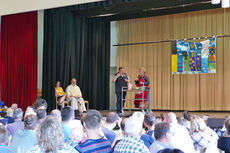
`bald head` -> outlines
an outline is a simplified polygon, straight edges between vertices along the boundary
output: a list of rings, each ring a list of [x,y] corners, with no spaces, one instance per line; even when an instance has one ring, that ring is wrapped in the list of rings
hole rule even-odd
[[[165,117],[164,122],[171,124],[172,123],[177,123],[177,119],[175,113],[172,112],[168,113]]]
[[[51,111],[50,115],[51,115],[55,116],[58,120],[59,121],[61,122],[61,114],[60,110],[56,109],[55,109]]]

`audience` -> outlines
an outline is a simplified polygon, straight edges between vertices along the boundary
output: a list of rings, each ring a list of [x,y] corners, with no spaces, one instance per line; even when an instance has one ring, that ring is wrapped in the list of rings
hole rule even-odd
[[[119,122],[119,117],[116,113],[112,112],[111,112],[107,115],[105,123],[102,129],[103,132],[108,141],[112,144],[116,136],[115,132],[112,131],[116,126]]]
[[[74,128],[78,128],[83,129],[83,127],[80,120],[82,116],[82,113],[78,110],[74,110],[74,119],[70,120],[70,123],[69,121],[68,125],[71,129]]]
[[[66,107],[64,107],[61,113],[62,119],[62,123],[61,123],[64,135],[64,139],[65,141],[69,138],[71,130],[71,128],[67,125],[71,122],[70,121],[74,119],[74,109],[72,107],[68,106]]]
[[[143,123],[143,121],[141,115],[136,115],[129,117],[125,122],[125,136],[116,144],[114,149],[114,153],[149,153],[149,149],[147,148],[142,140],[140,140],[140,138],[142,134],[143,128],[142,129]]]
[[[10,147],[12,151],[12,152],[17,153],[25,153],[32,147],[37,144],[37,139],[35,130],[37,125],[37,116],[30,114],[32,115],[28,115],[25,117],[24,124],[25,129],[23,130],[18,130],[14,135],[11,142]]]
[[[180,149],[186,153],[194,153],[195,150],[194,149],[193,142],[191,138],[187,129],[179,124],[178,123],[175,113],[170,112],[170,113],[167,114],[164,120],[164,122],[169,123],[170,125],[170,129],[173,134],[174,132],[174,137],[173,135],[172,140],[171,147],[174,148]]]
[[[157,152],[163,149],[168,148],[172,141],[172,138],[173,136],[175,134],[170,131],[170,125],[167,123],[160,123],[156,124],[154,131],[154,136],[156,139],[151,145],[149,149],[150,151],[150,153],[159,153]]]
[[[220,137],[218,141],[218,148],[224,151],[226,152],[224,153],[230,153],[230,117],[227,117],[225,121],[226,134],[225,132],[224,136]]]
[[[191,125],[190,134],[194,144],[195,150],[197,150],[209,147],[215,147],[216,149],[217,145],[218,135],[212,130],[208,127],[203,119],[197,116],[194,116],[191,120]]]
[[[83,138],[83,128],[72,128],[71,131],[70,135],[68,139],[69,140],[64,141],[67,142],[65,143],[73,147],[75,147],[80,143]]]
[[[37,112],[38,109],[42,109],[46,110],[47,108],[47,104],[46,100],[45,100],[41,98],[37,98],[34,104],[34,108]]]
[[[11,135],[13,136],[16,131],[22,129],[24,129],[24,122],[22,121],[23,113],[22,109],[21,108],[17,108],[19,109],[14,110],[13,115],[14,121],[15,122],[7,125],[7,129],[10,134]]]
[[[9,124],[14,122],[13,115],[14,110],[18,109],[18,105],[15,103],[14,103],[11,105],[12,106],[7,109],[7,114],[4,118],[7,120],[7,124]]]
[[[102,117],[99,111],[95,110],[89,110],[91,111],[87,112],[84,118],[84,122],[83,124],[87,135],[87,139],[85,142],[81,143],[76,147],[75,148],[81,152],[88,153],[97,152],[104,153],[108,153],[112,152],[111,145],[109,141],[105,139],[103,135],[101,135],[101,123]]]
[[[179,124],[183,126],[189,131],[190,131],[191,123],[191,122],[183,118],[182,117],[179,121]]]
[[[8,146],[9,144],[9,139],[7,129],[1,125],[0,126],[0,153],[12,153],[12,152]]]
[[[38,120],[37,123],[39,124],[45,119],[46,115],[46,110],[42,109],[38,109],[37,112],[37,116]]]
[[[57,118],[57,119],[61,124],[62,120],[61,113],[60,111],[61,110],[55,109],[51,111],[50,115],[51,115]]]
[[[145,114],[144,118],[144,122],[143,124],[144,126],[147,130],[147,134],[143,134],[140,139],[144,141],[144,143],[148,149],[152,143],[153,143],[155,139],[153,133],[154,135],[155,122],[156,118],[154,114],[151,112],[149,112]]]
[[[39,126],[38,130],[37,131],[37,136],[38,144],[31,148],[27,153],[77,153],[77,151],[72,147],[64,143],[64,136],[60,122],[54,116],[50,115],[46,117],[46,118]]]
[[[159,153],[185,153],[183,151],[178,149],[173,149],[167,148],[158,152]]]

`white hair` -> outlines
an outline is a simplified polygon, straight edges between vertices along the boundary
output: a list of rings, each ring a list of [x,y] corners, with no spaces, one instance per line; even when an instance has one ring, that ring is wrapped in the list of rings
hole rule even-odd
[[[128,118],[125,122],[125,132],[127,135],[136,136],[140,136],[143,125],[143,123],[140,118],[139,118],[135,116],[132,116]]]
[[[138,111],[139,112],[134,112],[132,116],[138,118],[139,121],[143,123],[144,119],[144,114],[142,112]]]

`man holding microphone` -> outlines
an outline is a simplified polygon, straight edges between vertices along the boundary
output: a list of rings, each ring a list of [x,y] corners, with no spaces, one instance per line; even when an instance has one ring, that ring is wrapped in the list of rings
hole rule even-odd
[[[122,66],[119,67],[119,72],[118,72],[115,74],[113,79],[112,82],[115,82],[115,90],[117,98],[117,102],[116,106],[117,110],[117,113],[123,113],[121,112],[122,108],[123,107],[124,107],[124,105],[125,99],[123,102],[123,106],[120,104],[122,104],[122,88],[125,87],[127,88],[128,86],[128,82],[129,84],[130,80],[129,76],[125,73],[124,72],[124,67]],[[123,92],[123,98],[124,100],[126,96],[126,92]]]

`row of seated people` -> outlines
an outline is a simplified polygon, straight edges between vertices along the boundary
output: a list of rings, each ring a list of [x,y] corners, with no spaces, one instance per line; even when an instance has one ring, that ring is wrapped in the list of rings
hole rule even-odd
[[[184,117],[178,124],[177,116],[173,113],[168,113],[164,119],[156,118],[156,116],[151,112],[144,114],[140,112],[136,112],[131,116],[127,118],[120,118],[115,112],[110,112],[104,119],[98,110],[91,110],[85,114],[81,114],[79,111],[75,111],[71,106],[64,107],[62,111],[56,110],[51,111],[50,115],[46,115],[46,109],[47,105],[43,99],[36,101],[34,109],[29,108],[23,118],[23,111],[19,108],[14,108],[13,114],[14,122],[3,124],[0,129],[0,152],[9,153],[79,153],[89,153],[96,152],[107,153],[111,152],[120,153],[183,153],[191,153],[200,152],[205,148],[205,152],[215,153],[219,152],[218,148],[228,153],[230,148],[230,141],[229,137],[230,131],[230,118],[226,118],[225,125],[226,131],[224,136],[219,138],[215,132],[207,126],[204,120],[198,116]],[[183,123],[183,126],[179,123]]]

